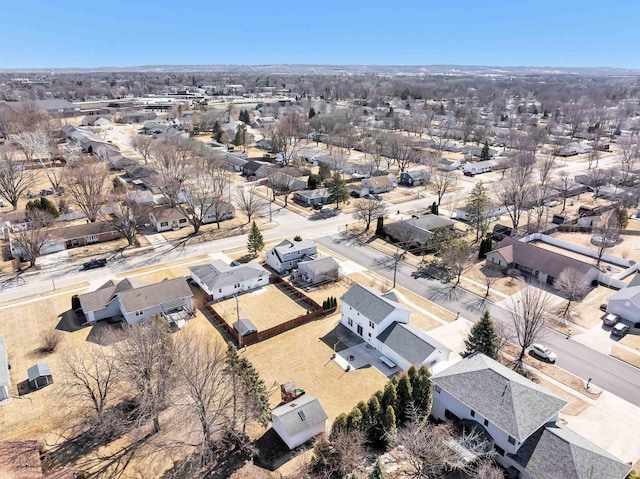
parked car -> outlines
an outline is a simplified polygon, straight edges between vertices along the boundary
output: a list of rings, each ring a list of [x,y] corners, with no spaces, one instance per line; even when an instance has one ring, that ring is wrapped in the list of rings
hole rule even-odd
[[[94,259],[87,262],[83,263],[82,268],[82,270],[88,270],[102,267],[106,266],[107,262],[107,260],[103,258],[99,259]]]
[[[323,205],[319,204],[313,204],[313,209],[316,210],[321,210],[323,209]]]
[[[476,176],[474,175],[476,174],[470,171],[464,171],[464,176],[472,177]]]
[[[618,322],[612,329],[611,332],[612,336],[623,338],[628,332],[630,328],[630,326],[626,324]]]
[[[605,316],[603,320],[603,324],[607,326],[614,326],[618,323],[619,319],[620,319],[618,315],[611,313],[610,313]]]
[[[546,346],[542,344],[537,343],[532,345],[530,352],[534,355],[541,359],[545,360],[551,363],[555,363],[557,356],[553,351]]]

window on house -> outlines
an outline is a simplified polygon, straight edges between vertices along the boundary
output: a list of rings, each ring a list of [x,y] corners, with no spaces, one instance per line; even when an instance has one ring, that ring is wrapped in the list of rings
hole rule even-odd
[[[160,225],[162,227],[166,227],[168,226],[168,222],[161,222]]]
[[[474,410],[471,410],[470,413],[471,416],[474,417],[475,417],[475,413],[476,414]]]
[[[436,384],[434,388],[436,392],[436,393],[440,393],[441,392],[441,388],[437,385]]]
[[[353,326],[353,322],[352,318],[348,318],[348,324],[349,326]]]
[[[185,218],[181,218],[180,220],[179,218],[179,223],[183,224],[187,222],[187,219]]]
[[[505,454],[505,450],[500,447],[494,444],[494,449],[499,455],[504,456]]]
[[[489,421],[486,419],[485,418],[483,423],[485,427],[489,425]]]
[[[134,314],[137,316],[139,316],[143,315],[143,311],[138,311]]]
[[[369,321],[369,326],[372,330],[373,329],[375,328],[375,325],[373,321]]]
[[[306,420],[306,416],[304,412],[304,411],[300,410],[302,411],[298,411],[298,414],[301,420],[304,421]]]
[[[222,290],[220,287],[218,291],[220,294],[222,291]]]
[[[516,440],[511,436],[509,436],[508,441],[511,444],[515,444]]]

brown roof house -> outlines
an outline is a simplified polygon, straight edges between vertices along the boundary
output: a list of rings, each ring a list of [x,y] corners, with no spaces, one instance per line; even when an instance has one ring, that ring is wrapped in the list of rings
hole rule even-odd
[[[86,317],[87,323],[94,323],[103,319],[121,317],[130,324],[136,324],[142,321],[147,321],[152,317],[159,314],[170,322],[175,322],[176,318],[184,321],[193,311],[193,306],[191,301],[192,293],[184,277],[172,279],[166,279],[158,283],[150,283],[139,280],[125,279],[118,282],[108,281],[95,291],[79,295],[81,308]]]
[[[495,265],[505,268],[514,268],[519,270],[524,274],[533,276],[543,283],[552,284],[562,271],[570,268],[580,273],[584,281],[589,284],[598,278],[599,270],[594,266],[585,262],[551,251],[547,250],[525,242],[506,236],[498,243],[493,251],[487,253],[485,263],[489,265]]]
[[[188,219],[179,209],[174,207],[175,208],[158,208],[153,210],[149,215],[151,223],[157,232],[169,231],[179,229],[188,226]]]
[[[394,190],[395,185],[393,181],[390,177],[386,176],[379,176],[377,177],[372,177],[363,179],[361,183],[363,187],[367,189],[369,193],[377,194],[386,192]]]

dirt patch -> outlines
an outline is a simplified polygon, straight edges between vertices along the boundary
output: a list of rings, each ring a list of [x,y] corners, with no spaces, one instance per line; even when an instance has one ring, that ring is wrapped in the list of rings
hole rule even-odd
[[[543,378],[539,375],[535,375],[537,379],[537,383],[544,388],[567,401],[569,403],[560,411],[563,413],[572,416],[577,416],[589,407],[589,403],[573,394],[568,392],[549,381]]]
[[[611,356],[612,356],[634,366],[640,369],[640,355],[624,349],[617,345],[612,346]]]
[[[640,351],[640,335],[634,334],[627,334],[625,337],[620,340],[620,343],[626,346],[628,346]]]

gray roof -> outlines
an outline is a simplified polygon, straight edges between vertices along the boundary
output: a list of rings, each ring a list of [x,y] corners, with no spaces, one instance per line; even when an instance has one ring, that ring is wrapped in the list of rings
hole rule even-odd
[[[376,290],[359,284],[355,284],[340,298],[342,302],[353,308],[370,320],[378,324],[390,315],[395,310],[399,309],[408,312],[407,308],[404,308],[398,303],[387,298],[384,298],[382,294]]]
[[[561,477],[565,479],[622,479],[626,477],[631,467],[571,430],[554,424],[547,424],[528,438],[520,448],[517,454],[510,456],[525,468],[534,479],[545,479],[549,477]]]
[[[33,100],[10,102],[3,102],[12,109],[17,112],[22,112],[29,108],[34,107],[39,110],[52,111],[74,109],[78,108],[72,103],[63,99],[49,99],[47,100]]]
[[[640,308],[640,286],[633,286],[629,285],[610,296],[606,301],[628,301],[638,308]]]
[[[548,392],[536,384],[481,353],[475,353],[432,377],[432,382],[446,391],[462,403],[520,442],[524,442],[527,438],[559,412],[568,402],[555,395]]]
[[[426,241],[433,232],[440,228],[448,228],[455,224],[449,219],[433,214],[428,214],[417,218],[413,218],[388,224],[384,226],[385,231],[392,236],[395,234],[404,236],[404,232],[405,228],[411,232],[411,239],[414,241]]]
[[[303,190],[295,192],[295,195],[305,197],[310,199],[321,198],[329,198],[330,194],[327,188],[318,188],[320,189],[308,190]]]
[[[499,253],[506,261],[536,270],[551,276],[557,278],[562,271],[569,268],[575,269],[585,275],[595,266],[574,258],[542,248],[536,246],[507,236],[505,236],[489,254]]]
[[[252,263],[243,264],[235,266],[229,266],[221,260],[216,260],[211,263],[202,265],[197,265],[189,268],[191,275],[196,277],[211,290],[238,283],[263,276],[269,276],[270,273],[264,268],[258,264]]]
[[[51,369],[48,363],[37,363],[37,364],[29,368],[27,372],[28,378],[30,382],[35,380],[40,377],[47,376],[52,376]]]
[[[314,259],[307,261],[302,261],[298,263],[299,269],[303,264],[311,270],[315,274],[324,274],[339,270],[339,265],[333,257],[323,257],[325,258]]]
[[[283,259],[283,255],[287,253],[300,252],[301,257],[303,251],[309,248],[315,248],[315,244],[313,240],[292,241],[285,239],[274,247],[273,249],[282,263]]]
[[[377,336],[377,339],[394,351],[413,365],[419,367],[435,350],[444,350],[449,351],[451,350],[418,329],[408,324],[395,322]]]
[[[161,305],[180,298],[193,296],[185,278],[166,279],[158,283],[151,283],[135,280],[125,279],[117,283],[110,281],[106,283],[94,292],[79,295],[80,304],[84,312],[96,311],[105,308],[109,302],[118,297],[122,306],[122,312],[127,313],[147,309],[151,307]]]
[[[0,336],[0,386],[5,386],[8,388],[10,384],[10,377],[8,367],[8,356],[5,339]]]
[[[248,319],[244,318],[241,318],[233,323],[233,328],[240,333],[240,336],[244,336],[251,333],[258,331],[256,326]]]
[[[317,398],[308,395],[304,395],[291,402],[280,406],[276,408],[272,411],[272,416],[279,418],[289,436],[293,436],[307,429],[310,429],[329,418]],[[301,418],[300,411],[305,419]]]

